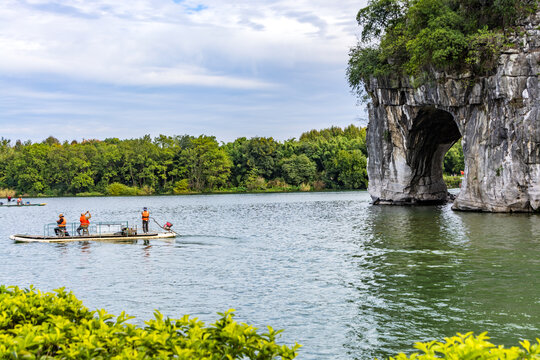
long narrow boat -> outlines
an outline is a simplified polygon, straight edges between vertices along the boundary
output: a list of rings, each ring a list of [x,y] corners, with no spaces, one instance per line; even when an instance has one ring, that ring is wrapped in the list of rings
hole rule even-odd
[[[19,207],[36,206],[44,206],[47,204],[45,203],[29,203],[17,205],[18,204],[6,204],[0,203],[0,207]]]
[[[16,242],[31,242],[54,243],[64,242],[87,241],[122,241],[145,240],[163,239],[174,238],[178,235],[172,232],[164,232],[162,233],[149,233],[137,235],[123,235],[107,234],[95,235],[67,236],[61,237],[47,236],[16,234],[10,236],[10,238]]]
[[[177,234],[172,231],[142,233],[138,233],[137,227],[129,227],[128,222],[99,222],[91,224],[87,232],[81,235],[77,234],[76,230],[79,225],[78,223],[66,223],[66,232],[62,232],[58,235],[52,235],[57,224],[56,223],[46,224],[44,227],[44,235],[13,234],[9,237],[16,242],[30,242],[57,243],[83,241],[128,241],[143,240],[166,239],[176,238]]]

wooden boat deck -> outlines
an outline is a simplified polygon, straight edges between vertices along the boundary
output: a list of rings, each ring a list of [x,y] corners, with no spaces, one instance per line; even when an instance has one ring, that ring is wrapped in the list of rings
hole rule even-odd
[[[33,242],[56,243],[82,241],[126,241],[141,240],[164,239],[176,238],[177,234],[172,232],[165,232],[163,233],[150,233],[133,235],[111,234],[98,234],[82,235],[58,237],[56,236],[44,236],[20,234],[11,235],[9,238],[17,242]]]

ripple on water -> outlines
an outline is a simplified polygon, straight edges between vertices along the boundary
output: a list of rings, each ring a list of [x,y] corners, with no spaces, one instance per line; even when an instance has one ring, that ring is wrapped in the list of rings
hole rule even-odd
[[[365,359],[385,356],[409,349],[415,341],[447,336],[459,331],[489,331],[493,341],[516,345],[519,339],[538,337],[540,324],[540,227],[536,216],[455,213],[447,206],[417,208],[371,206],[366,192],[341,192],[336,193],[174,196],[102,198],[50,198],[47,206],[18,209],[0,209],[0,236],[5,240],[0,259],[0,283],[26,287],[32,284],[45,291],[64,286],[73,291],[90,308],[105,308],[114,315],[125,309],[139,323],[152,317],[154,309],[174,318],[187,313],[206,321],[216,320],[216,312],[233,308],[237,309],[237,319],[261,327],[285,328],[282,341],[291,345],[295,340],[303,345],[298,359]],[[127,220],[137,224],[144,205],[159,222],[171,221],[181,236],[171,242],[36,244],[14,244],[7,236],[16,232],[42,233],[43,222],[55,222],[57,213],[62,212],[71,220],[76,220],[81,211],[90,210],[94,221]]]

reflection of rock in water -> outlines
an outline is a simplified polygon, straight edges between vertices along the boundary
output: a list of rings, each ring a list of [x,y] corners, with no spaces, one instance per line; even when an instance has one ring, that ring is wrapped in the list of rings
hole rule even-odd
[[[461,259],[460,245],[462,241],[459,229],[461,224],[447,206],[408,207],[410,206],[388,207],[380,206],[366,209],[369,215],[365,220],[366,233],[372,234],[372,238],[363,245],[351,259],[357,266],[357,285],[355,295],[350,301],[357,304],[357,314],[351,323],[353,342],[367,358],[385,358],[410,348],[412,339],[434,338],[447,335],[451,317],[459,321],[465,320],[457,308],[450,309],[457,289],[460,287],[462,271],[460,267]]]
[[[431,73],[438,80],[415,88],[408,79],[383,78],[373,79],[366,86],[373,100],[369,108],[370,120],[367,137],[369,158],[368,169],[370,195],[380,203],[406,203],[443,202],[447,200],[446,187],[442,178],[442,163],[445,153],[461,136],[465,160],[465,176],[460,192],[453,205],[453,209],[503,212],[540,210],[540,89],[538,80],[540,53],[540,18],[539,14],[523,26],[523,35],[509,40],[515,45],[501,54],[498,67],[493,75],[479,78],[443,73]]]
[[[538,282],[540,235],[537,216],[523,214],[497,214],[452,212],[448,205],[435,207],[374,206],[367,209],[366,232],[373,235],[349,259],[357,266],[355,288],[350,302],[356,304],[357,315],[351,321],[352,343],[369,358],[385,358],[410,348],[413,340],[440,338],[459,332],[470,331],[480,332],[488,331],[495,343],[515,343],[517,339],[534,337],[540,323],[540,313],[534,305],[535,299],[540,299],[540,288]]]
[[[537,255],[540,251],[538,218],[534,215],[519,214],[454,213],[462,223],[468,239],[466,246],[467,253],[462,264],[463,269],[468,271],[463,276],[459,294],[464,300],[466,304],[470,304],[471,322],[478,322],[477,327],[484,327],[494,339],[508,337],[515,339],[531,338],[530,332],[538,333],[538,324],[540,324],[540,312],[537,306],[532,305],[531,300],[537,303],[540,298],[540,284],[539,279],[540,259]],[[503,327],[492,327],[496,322],[508,324]],[[512,328],[512,334],[507,333],[508,328]]]

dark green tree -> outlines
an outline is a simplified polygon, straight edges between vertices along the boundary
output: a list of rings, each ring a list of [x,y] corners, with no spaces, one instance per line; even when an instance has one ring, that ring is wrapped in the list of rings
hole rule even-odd
[[[360,150],[339,150],[329,167],[327,175],[329,177],[339,185],[339,187],[349,189],[366,189],[368,184],[367,172],[366,168],[367,162],[366,158]]]
[[[459,175],[464,169],[464,157],[462,147],[460,141],[456,142],[450,149],[445,156],[443,164],[444,173],[451,175]]]
[[[298,186],[303,183],[307,183],[312,182],[316,174],[316,164],[308,158],[304,153],[300,155],[294,155],[289,158],[283,159],[281,164],[284,179],[290,184]]]
[[[226,186],[230,173],[231,162],[224,150],[220,148],[214,137],[201,135],[197,138],[192,140],[192,146],[183,150],[181,155],[186,170],[187,178],[189,179],[192,189],[200,191],[207,190],[213,190],[217,188]]]

